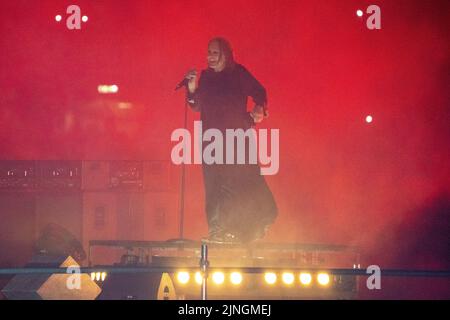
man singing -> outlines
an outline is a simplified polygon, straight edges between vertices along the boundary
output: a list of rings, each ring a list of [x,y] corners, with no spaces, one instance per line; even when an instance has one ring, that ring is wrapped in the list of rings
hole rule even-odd
[[[259,164],[226,164],[222,164],[202,164],[206,202],[205,206],[209,230],[208,237],[203,241],[225,243],[246,243],[263,238],[268,228],[274,221],[277,215],[277,207],[272,194],[260,172]],[[215,38],[209,41],[207,58],[208,68],[202,71],[197,86],[197,72],[193,69],[187,72],[186,77],[189,81],[187,87],[187,100],[192,110],[200,112],[203,129],[219,129],[225,137],[225,129],[240,129],[247,130],[267,117],[267,98],[265,89],[250,73],[244,66],[235,62],[230,44],[225,38]],[[247,97],[253,98],[254,106],[251,112],[247,111]],[[235,150],[234,155],[243,151],[247,156],[250,150],[245,146],[246,150]],[[225,158],[226,143],[224,143],[223,154]],[[206,144],[202,144],[203,150]]]

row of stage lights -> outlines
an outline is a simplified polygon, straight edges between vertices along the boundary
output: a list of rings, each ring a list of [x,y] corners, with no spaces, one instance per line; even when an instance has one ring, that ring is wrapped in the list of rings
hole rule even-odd
[[[307,272],[303,272],[298,275],[298,279],[301,285],[305,286],[310,286],[313,282],[313,274]],[[328,286],[330,282],[330,278],[329,274],[323,272],[315,275],[315,280],[319,285],[324,287]],[[294,273],[290,272],[285,272],[281,274],[281,280],[283,284],[288,285],[294,285],[296,277]],[[240,285],[243,281],[243,277],[242,273],[238,272],[233,272],[228,275],[229,282],[234,285]],[[264,280],[266,284],[270,285],[274,285],[277,283],[279,275],[275,273],[271,272],[266,272],[264,275]],[[224,273],[219,271],[217,272],[213,272],[211,278],[214,284],[219,285],[224,284],[226,277]],[[176,278],[178,282],[183,285],[188,284],[190,280],[191,276],[188,272],[181,271],[176,274]],[[202,282],[202,276],[200,272],[196,272],[194,276],[195,282],[200,285]]]
[[[101,282],[105,281],[107,274],[106,272],[93,272],[89,275],[91,276],[91,280],[94,281]]]
[[[313,283],[313,274],[306,272],[302,272],[298,275],[298,279],[301,285],[308,286]],[[321,272],[315,275],[316,282],[323,287],[328,286],[330,282],[330,277],[328,273]],[[293,285],[295,282],[295,274],[291,272],[285,272],[281,274],[281,280],[284,285]],[[191,274],[189,272],[181,271],[176,274],[176,280],[183,285],[188,284],[191,278]],[[217,272],[213,272],[211,278],[214,284],[219,285],[224,284],[226,278],[225,273],[219,271]],[[233,272],[228,275],[229,282],[234,285],[240,285],[243,281],[243,275],[239,272]],[[274,285],[277,283],[279,275],[272,272],[266,272],[264,275],[264,282],[269,285]],[[102,282],[106,280],[107,272],[93,272],[90,274],[92,281]],[[202,275],[200,272],[196,272],[194,276],[195,282],[200,285],[202,282]]]

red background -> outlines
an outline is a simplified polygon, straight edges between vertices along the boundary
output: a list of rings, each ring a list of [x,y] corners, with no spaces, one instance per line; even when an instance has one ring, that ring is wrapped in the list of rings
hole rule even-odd
[[[368,15],[358,18],[355,10],[368,8],[372,1],[129,1],[75,1],[89,18],[80,31],[65,28],[66,8],[72,1],[2,1],[0,15],[0,158],[5,159],[108,159],[170,160],[170,133],[183,125],[183,93],[172,90],[190,67],[205,68],[207,41],[217,35],[227,37],[232,44],[237,61],[243,64],[261,81],[268,91],[270,116],[260,127],[280,129],[280,169],[278,175],[266,177],[279,206],[279,217],[269,234],[269,240],[353,244],[364,246],[368,264],[404,267],[448,268],[450,193],[449,42],[450,7],[448,1],[376,1],[381,8],[381,30],[367,30],[365,23]],[[198,240],[206,231],[203,203],[203,188],[200,166],[187,167],[186,237]],[[132,108],[128,110],[109,109],[97,92],[97,84],[114,83],[120,87],[117,99],[134,103]],[[63,15],[63,22],[57,23],[53,17],[57,14]],[[189,123],[198,118],[198,114],[189,113]],[[375,119],[369,124],[364,121],[369,113]],[[179,175],[179,167],[173,166],[174,175]]]

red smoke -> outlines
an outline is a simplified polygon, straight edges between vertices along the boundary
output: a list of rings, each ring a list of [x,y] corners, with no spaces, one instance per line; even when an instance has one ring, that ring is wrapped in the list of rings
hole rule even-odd
[[[183,94],[172,90],[190,67],[205,68],[207,41],[214,36],[225,36],[232,43],[237,61],[246,66],[264,85],[268,92],[270,116],[260,127],[280,129],[280,172],[266,178],[273,191],[279,207],[279,217],[269,234],[269,240],[355,244],[363,246],[374,264],[403,264],[395,254],[380,255],[386,250],[395,248],[397,244],[382,243],[385,234],[412,232],[400,227],[407,222],[420,230],[420,220],[436,211],[423,210],[439,199],[449,198],[449,122],[449,4],[444,1],[377,1],[382,13],[382,30],[368,30],[365,25],[366,16],[358,18],[355,10],[368,8],[369,1],[160,1],[77,1],[89,21],[78,31],[71,31],[54,21],[55,14],[65,15],[66,1],[16,1],[1,4],[0,107],[0,149],[2,159],[170,159],[170,133],[183,125]],[[186,237],[197,239],[207,231],[203,207],[203,188],[200,166],[191,166],[187,168]],[[132,102],[137,106],[129,111],[107,108],[99,99],[96,89],[99,83],[117,83],[120,89],[117,99]],[[190,128],[198,115],[189,113]],[[370,113],[374,121],[368,125],[364,119]],[[180,168],[173,166],[173,172],[178,176]],[[441,219],[448,220],[448,212]]]

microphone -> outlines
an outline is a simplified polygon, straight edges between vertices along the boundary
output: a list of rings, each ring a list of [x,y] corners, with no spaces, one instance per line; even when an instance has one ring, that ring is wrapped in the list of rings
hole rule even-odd
[[[179,82],[175,88],[175,92],[176,91],[182,87],[187,86],[187,85],[189,81],[189,79],[185,78],[183,80]]]

